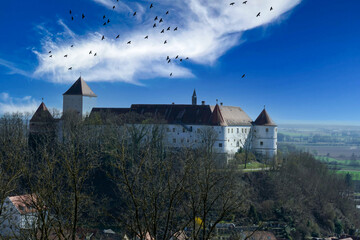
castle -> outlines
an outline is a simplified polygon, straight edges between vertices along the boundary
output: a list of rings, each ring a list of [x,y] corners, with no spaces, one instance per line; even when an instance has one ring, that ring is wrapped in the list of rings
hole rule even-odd
[[[229,106],[225,106],[221,103],[214,106],[206,105],[204,101],[198,105],[196,93],[194,89],[191,104],[134,104],[127,108],[97,108],[95,105],[97,96],[89,87],[81,76],[63,95],[63,113],[70,111],[74,111],[84,117],[88,114],[104,112],[109,112],[118,115],[132,112],[140,114],[148,114],[160,116],[166,121],[162,123],[165,130],[165,146],[177,148],[186,147],[196,148],[200,146],[203,132],[211,128],[216,134],[216,138],[213,147],[216,152],[232,156],[241,148],[245,148],[255,153],[260,154],[268,158],[274,157],[277,152],[277,126],[272,120],[264,108],[254,122],[240,107]],[[42,102],[30,121],[30,132],[40,132],[48,126],[56,122],[61,122],[61,119],[54,119],[43,102]]]

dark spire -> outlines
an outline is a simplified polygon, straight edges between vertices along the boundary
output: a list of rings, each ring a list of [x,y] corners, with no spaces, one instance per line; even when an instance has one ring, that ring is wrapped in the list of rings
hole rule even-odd
[[[54,119],[43,102],[42,102],[34,114],[30,121],[31,122],[49,122],[54,121]]]
[[[91,97],[97,97],[95,93],[94,93],[83,79],[81,76],[80,76],[78,80],[62,95],[79,95]]]
[[[197,98],[195,88],[192,96],[192,105],[197,105]]]
[[[265,105],[263,110],[254,122],[255,125],[259,125],[272,126],[276,126],[276,123],[274,122],[273,121],[270,117],[265,109]]]

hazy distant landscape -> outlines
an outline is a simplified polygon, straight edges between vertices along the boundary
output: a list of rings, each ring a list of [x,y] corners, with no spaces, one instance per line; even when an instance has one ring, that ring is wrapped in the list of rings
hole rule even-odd
[[[352,176],[353,180],[357,180],[360,181],[360,126],[353,126],[309,125],[284,125],[279,125],[279,132],[278,136],[279,148],[281,149],[289,145],[296,146],[297,149],[311,153],[320,161],[327,164],[329,168],[334,170],[340,174],[349,172]]]

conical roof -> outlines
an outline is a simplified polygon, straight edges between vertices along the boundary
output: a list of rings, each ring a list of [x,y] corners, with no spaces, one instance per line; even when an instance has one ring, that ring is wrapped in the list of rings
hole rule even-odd
[[[222,126],[226,126],[226,122],[225,122],[220,110],[220,108],[218,104],[217,103],[214,109],[210,118],[210,124],[213,125]]]
[[[259,125],[272,126],[276,126],[276,123],[274,122],[273,121],[270,117],[265,109],[264,109],[257,118],[254,122],[255,125]]]
[[[93,97],[97,97],[97,96],[90,88],[81,76],[63,95],[79,95]]]
[[[194,88],[193,95],[191,96],[196,97],[196,92]]]
[[[34,114],[30,121],[31,122],[45,122],[54,121],[54,119],[43,102],[42,102]]]

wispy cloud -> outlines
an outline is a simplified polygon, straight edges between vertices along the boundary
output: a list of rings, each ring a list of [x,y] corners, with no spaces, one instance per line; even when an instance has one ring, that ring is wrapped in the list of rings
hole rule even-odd
[[[33,113],[37,108],[40,103],[34,99],[30,96],[27,96],[20,98],[11,97],[9,93],[3,92],[1,93],[0,94],[0,114],[11,113]]]
[[[173,73],[173,77],[193,77],[191,70],[191,64],[211,65],[228,50],[242,42],[241,36],[245,31],[271,23],[296,6],[302,0],[275,0],[269,1],[253,0],[244,5],[238,0],[234,6],[229,6],[230,0],[219,1],[195,0],[174,1],[170,0],[159,0],[151,10],[148,3],[141,4],[135,3],[116,5],[117,14],[112,14],[111,24],[93,29],[84,35],[77,35],[60,19],[58,23],[62,26],[67,37],[52,39],[49,33],[42,43],[42,51],[34,51],[40,61],[34,75],[56,82],[72,82],[81,73],[87,81],[120,81],[138,84],[140,80],[158,77],[169,77],[169,73]],[[113,4],[110,0],[93,0],[102,6],[111,9]],[[154,15],[164,18],[164,23],[157,22],[157,27],[153,29]],[[116,23],[117,17],[121,17],[129,27]],[[179,62],[180,58],[190,57],[190,61]],[[166,59],[167,55],[172,59],[171,63],[167,63]],[[137,11],[137,15],[133,17],[132,11]],[[261,12],[261,16],[256,18],[257,12]],[[165,15],[166,10],[170,10],[170,14]],[[47,53],[50,49],[52,53],[52,57]],[[101,40],[102,35],[106,36],[105,40]],[[120,32],[120,39],[115,38]],[[161,29],[165,29],[164,33],[160,33]],[[173,31],[176,26],[179,31]],[[143,39],[148,34],[149,39]],[[170,31],[165,31],[170,26]],[[174,59],[178,54],[179,59]],[[167,44],[163,44],[166,39]],[[131,44],[126,43],[131,40]],[[73,49],[69,45],[74,45]],[[89,54],[90,49],[93,54]],[[68,70],[71,66],[73,70]],[[270,11],[271,6],[274,10]]]
[[[8,73],[9,74],[18,74],[23,76],[30,77],[32,76],[32,73],[30,73],[19,68],[15,66],[15,64],[11,62],[0,58],[0,66],[6,67],[6,68],[10,70]]]

